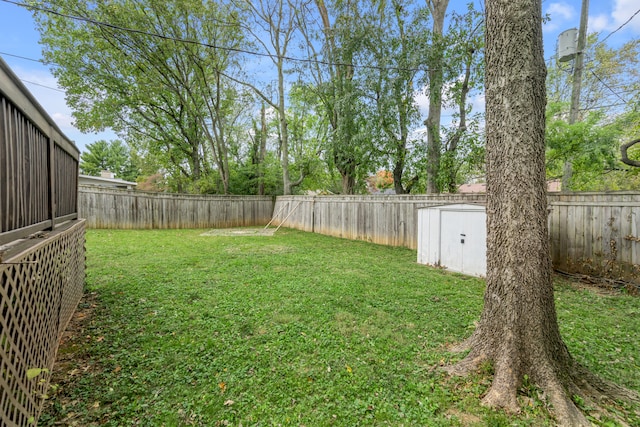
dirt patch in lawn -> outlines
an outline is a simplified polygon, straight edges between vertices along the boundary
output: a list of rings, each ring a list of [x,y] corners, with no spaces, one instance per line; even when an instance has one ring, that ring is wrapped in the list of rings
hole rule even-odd
[[[201,236],[273,236],[277,229],[271,228],[265,228],[262,227],[258,228],[239,228],[217,229],[210,230],[201,234]]]

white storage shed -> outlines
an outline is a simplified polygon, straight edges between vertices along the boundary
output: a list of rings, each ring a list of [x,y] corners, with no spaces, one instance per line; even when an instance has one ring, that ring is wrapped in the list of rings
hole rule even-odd
[[[418,263],[441,266],[453,271],[475,276],[486,276],[486,210],[484,206],[469,204],[454,204],[441,206],[418,208]]]

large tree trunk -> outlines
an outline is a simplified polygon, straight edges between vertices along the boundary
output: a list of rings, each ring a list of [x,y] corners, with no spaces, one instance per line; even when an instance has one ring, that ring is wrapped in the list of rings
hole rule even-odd
[[[487,283],[481,320],[475,332],[463,346],[472,349],[465,359],[449,369],[451,373],[466,374],[488,360],[495,366],[493,382],[482,403],[489,406],[518,412],[517,394],[525,375],[545,392],[560,425],[567,426],[588,426],[590,422],[571,400],[571,396],[579,395],[592,404],[599,404],[597,390],[621,396],[620,389],[604,384],[574,362],[560,336],[556,315],[551,275],[545,182],[545,67],[542,47],[541,0],[487,0],[486,13],[487,189]]]
[[[292,194],[292,185],[290,177],[289,164],[288,122],[286,116],[284,81],[283,62],[282,58],[278,57],[278,109],[281,145],[281,149],[282,157],[281,161],[283,173],[283,194],[288,195]]]
[[[429,66],[429,107],[428,116],[425,123],[427,130],[427,193],[440,193],[441,190],[438,184],[438,178],[440,167],[441,145],[440,130],[442,106],[442,101],[444,54],[444,44],[442,39],[444,27],[444,20],[449,0],[427,0],[427,5],[432,15],[433,21],[433,52]]]
[[[346,195],[350,195],[354,194],[355,190],[355,178],[351,175],[348,173],[342,173],[341,171],[342,185],[342,193]]]
[[[267,131],[266,111],[266,107],[263,102],[261,109],[261,125],[259,151],[258,178],[258,195],[264,195],[265,193],[264,163],[266,155]]]

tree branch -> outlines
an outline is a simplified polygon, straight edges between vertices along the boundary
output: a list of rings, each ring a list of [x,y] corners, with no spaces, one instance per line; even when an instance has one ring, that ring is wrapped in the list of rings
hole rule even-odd
[[[624,144],[620,147],[621,153],[621,161],[626,164],[630,166],[636,167],[640,167],[640,161],[631,159],[629,159],[627,152],[627,150],[637,143],[640,143],[640,139],[636,139],[634,140]]]

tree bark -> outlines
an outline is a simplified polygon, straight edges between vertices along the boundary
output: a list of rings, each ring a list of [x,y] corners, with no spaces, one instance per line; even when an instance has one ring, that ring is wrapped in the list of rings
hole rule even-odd
[[[636,144],[640,143],[640,139],[636,139],[636,140],[631,141],[622,145],[621,148],[621,161],[626,164],[630,166],[636,167],[640,167],[640,161],[631,159],[628,156],[628,149],[635,145]]]
[[[259,184],[258,187],[258,195],[265,195],[265,184],[264,171],[265,167],[264,163],[266,156],[267,130],[266,111],[266,107],[263,102],[261,109],[261,118],[260,139],[259,154],[258,177]]]
[[[427,129],[427,193],[440,193],[441,190],[438,184],[438,177],[440,168],[441,146],[440,130],[442,106],[443,70],[444,62],[444,48],[442,39],[444,26],[444,20],[449,0],[427,0],[427,5],[432,16],[433,20],[433,47],[432,61],[430,61],[428,74],[429,78],[429,110],[425,125]]]
[[[490,388],[482,400],[485,405],[514,412],[519,411],[517,394],[525,375],[545,393],[560,426],[587,426],[591,424],[570,398],[577,394],[596,407],[600,403],[598,390],[617,396],[623,395],[616,386],[605,385],[574,362],[560,336],[555,308],[550,263],[545,176],[545,67],[542,47],[541,0],[486,0],[486,46],[487,222],[487,283],[481,320],[475,332],[460,348],[471,348],[465,359],[447,370],[454,374],[467,374],[486,361],[493,363],[494,377]]]

